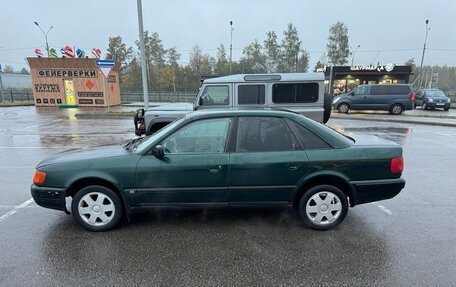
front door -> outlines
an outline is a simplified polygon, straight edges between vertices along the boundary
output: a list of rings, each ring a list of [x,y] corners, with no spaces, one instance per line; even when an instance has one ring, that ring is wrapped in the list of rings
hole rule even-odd
[[[229,165],[229,155],[226,151],[226,142],[231,122],[231,118],[217,118],[215,119],[206,119],[192,122],[178,130],[161,142],[165,152],[164,158],[159,159],[152,155],[146,155],[142,157],[137,166],[137,190],[135,194],[135,203],[140,206],[167,204],[228,204],[228,193],[227,176]]]
[[[235,152],[231,153],[229,183],[231,205],[256,204],[285,204],[289,202],[299,180],[307,171],[307,156],[298,143],[284,119],[275,117],[239,117]]]
[[[363,109],[372,109],[371,101],[372,99],[370,95],[369,94],[369,90],[368,86],[363,85],[356,87],[353,91],[353,95],[351,98],[351,108],[360,110]]]

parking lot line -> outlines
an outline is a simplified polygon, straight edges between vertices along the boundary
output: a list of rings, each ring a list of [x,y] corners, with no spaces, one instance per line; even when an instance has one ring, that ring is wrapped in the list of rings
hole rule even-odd
[[[0,222],[2,222],[3,221],[17,212],[21,209],[25,207],[35,201],[31,198],[19,205],[14,207],[13,209],[1,216],[0,217]]]
[[[378,204],[380,203],[374,202],[372,204],[376,205],[381,211],[389,215],[393,215],[392,211],[385,207],[385,206]]]

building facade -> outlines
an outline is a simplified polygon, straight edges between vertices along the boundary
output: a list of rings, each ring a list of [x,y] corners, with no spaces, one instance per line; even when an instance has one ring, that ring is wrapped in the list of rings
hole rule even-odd
[[[327,84],[331,83],[332,87],[331,93],[334,95],[345,93],[357,86],[363,84],[390,84],[409,83],[410,77],[412,73],[412,66],[399,66],[392,64],[388,64],[386,65],[377,65],[355,66],[333,66],[331,72],[331,67],[327,67],[324,69],[325,77]]]
[[[87,107],[103,107],[120,105],[120,91],[118,71],[119,69],[119,63],[114,67],[106,78],[102,72],[96,65],[96,59],[90,58],[27,58],[32,78],[32,88],[35,104],[37,106],[56,106],[63,105]]]

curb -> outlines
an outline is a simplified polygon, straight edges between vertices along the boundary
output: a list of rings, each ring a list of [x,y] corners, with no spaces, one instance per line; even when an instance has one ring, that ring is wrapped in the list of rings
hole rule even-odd
[[[431,122],[415,120],[404,120],[384,119],[364,118],[355,118],[335,116],[331,116],[330,118],[348,120],[372,121],[375,122],[387,122],[404,123],[417,124],[422,125],[441,126],[452,127],[456,127],[456,120],[454,124],[453,123],[437,122]]]

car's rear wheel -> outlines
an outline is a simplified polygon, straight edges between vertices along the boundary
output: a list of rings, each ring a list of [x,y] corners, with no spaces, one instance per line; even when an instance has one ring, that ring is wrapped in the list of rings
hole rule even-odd
[[[77,223],[86,229],[92,231],[106,231],[115,227],[119,222],[122,216],[122,204],[117,194],[107,187],[96,185],[85,187],[78,191],[74,197],[72,203],[72,214]]]
[[[348,212],[348,208],[349,206],[347,198],[343,191],[336,187],[331,185],[319,185],[311,188],[305,192],[300,201],[299,206],[299,212],[302,220],[307,226],[313,229],[324,230],[328,230],[333,228],[340,224],[345,218]]]
[[[325,93],[324,96],[324,110],[323,119],[323,123],[327,123],[329,121],[332,109],[332,104],[331,97],[329,93]]]
[[[402,113],[403,109],[402,105],[400,104],[396,104],[392,105],[390,109],[390,113],[394,115],[398,115]]]
[[[425,102],[422,103],[422,108],[423,110],[427,110],[428,108],[427,103]]]
[[[348,112],[350,108],[348,104],[344,103],[343,103],[339,105],[338,108],[339,113],[348,113]]]

